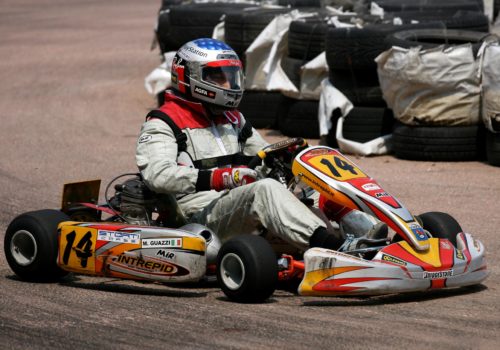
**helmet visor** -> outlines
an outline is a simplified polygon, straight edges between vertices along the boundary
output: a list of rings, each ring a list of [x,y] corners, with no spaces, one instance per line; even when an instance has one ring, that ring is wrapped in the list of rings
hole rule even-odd
[[[202,80],[206,83],[223,89],[230,90],[241,90],[243,83],[243,73],[240,65],[212,65],[210,63],[202,68]],[[219,63],[218,61],[213,63]]]

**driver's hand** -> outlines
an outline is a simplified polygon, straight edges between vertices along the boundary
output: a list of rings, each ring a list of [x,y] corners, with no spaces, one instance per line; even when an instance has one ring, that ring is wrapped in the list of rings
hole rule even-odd
[[[210,184],[211,188],[217,191],[221,191],[225,189],[231,189],[247,184],[255,182],[258,176],[256,171],[252,169],[243,167],[238,167],[234,168],[228,168],[216,169],[212,171]]]

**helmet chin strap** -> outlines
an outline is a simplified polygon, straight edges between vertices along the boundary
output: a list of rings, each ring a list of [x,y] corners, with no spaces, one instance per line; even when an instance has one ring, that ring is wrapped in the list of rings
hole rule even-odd
[[[230,108],[226,108],[222,106],[215,105],[210,103],[205,103],[204,101],[204,104],[206,108],[211,116],[219,116],[223,115],[223,113],[229,110],[230,110]]]

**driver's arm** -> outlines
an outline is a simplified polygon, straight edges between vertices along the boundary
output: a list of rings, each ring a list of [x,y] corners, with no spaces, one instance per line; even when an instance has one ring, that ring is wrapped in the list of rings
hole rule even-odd
[[[184,166],[177,164],[177,160],[178,148],[174,134],[170,127],[163,121],[156,119],[152,119],[143,124],[136,146],[136,162],[145,182],[150,189],[159,193],[194,193],[196,190],[196,185],[199,170],[188,166]]]
[[[266,142],[255,128],[252,128],[252,136],[251,136],[247,139],[244,147],[243,152],[246,155],[253,156],[257,154],[257,152],[268,145],[268,142]],[[242,125],[244,125],[245,120],[243,116],[242,119]]]

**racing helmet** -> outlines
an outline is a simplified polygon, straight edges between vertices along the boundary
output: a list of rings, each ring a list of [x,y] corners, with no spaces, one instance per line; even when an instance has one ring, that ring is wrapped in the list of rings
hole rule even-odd
[[[201,38],[189,42],[183,45],[177,52],[172,62],[171,73],[172,87],[177,90],[193,98],[217,107],[221,107],[225,109],[232,109],[238,106],[242,97],[244,89],[244,76],[242,67],[242,63],[234,50],[224,42],[215,39],[207,38]]]

